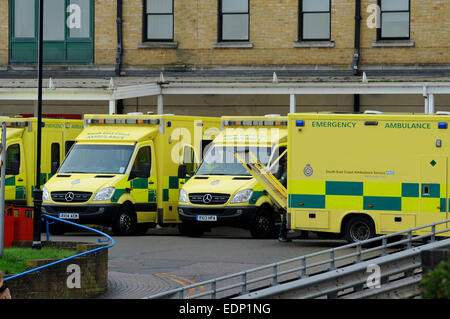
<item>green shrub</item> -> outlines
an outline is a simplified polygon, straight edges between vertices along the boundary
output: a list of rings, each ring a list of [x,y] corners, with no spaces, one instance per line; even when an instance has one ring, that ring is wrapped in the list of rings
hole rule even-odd
[[[424,275],[420,284],[422,298],[427,299],[450,299],[450,261],[444,261],[446,262],[441,262],[437,268],[429,271]]]

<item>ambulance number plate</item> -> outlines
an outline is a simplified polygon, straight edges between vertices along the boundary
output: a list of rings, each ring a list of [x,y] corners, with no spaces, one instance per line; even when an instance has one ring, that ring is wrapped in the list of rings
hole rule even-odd
[[[79,214],[77,213],[60,213],[59,216],[60,219],[79,219]]]
[[[202,221],[213,222],[217,221],[217,216],[213,215],[197,215],[196,218],[197,221]]]

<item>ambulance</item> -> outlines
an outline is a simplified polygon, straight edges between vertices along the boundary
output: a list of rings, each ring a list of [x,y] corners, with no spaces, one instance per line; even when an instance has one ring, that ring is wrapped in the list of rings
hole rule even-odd
[[[180,191],[179,205],[178,210],[180,218],[183,222],[182,226],[184,234],[192,236],[200,236],[213,227],[228,226],[249,229],[253,238],[271,238],[277,235],[280,218],[280,213],[271,198],[260,184],[243,168],[234,155],[235,151],[250,151],[257,155],[258,159],[267,164],[285,150],[287,145],[287,117],[275,115],[270,116],[238,116],[222,117],[222,132],[211,145],[195,175],[190,178]],[[277,168],[273,167],[275,175]]]
[[[85,128],[77,138],[74,145],[56,174],[47,182],[43,190],[43,213],[81,224],[100,225],[110,227],[116,235],[141,234],[158,224],[162,226],[174,225],[180,223],[178,216],[178,201],[179,189],[184,183],[190,172],[196,169],[202,151],[220,131],[220,118],[208,118],[168,115],[127,114],[129,115],[85,115]],[[179,165],[183,167],[186,178],[178,178]],[[53,233],[63,233],[66,229],[53,227]]]
[[[36,177],[36,151],[37,129],[37,118],[18,118],[6,117],[0,119],[0,123],[6,122],[6,135],[7,143],[5,156],[6,162],[5,197],[6,205],[33,207],[33,191],[35,187]],[[70,149],[79,133],[83,130],[83,120],[46,119],[42,119],[42,127],[41,172],[40,181],[42,185],[55,174],[66,154]]]
[[[287,224],[290,229],[342,235],[350,242],[366,240],[378,235],[396,232],[449,219],[449,171],[448,162],[450,150],[449,127],[450,117],[445,115],[366,114],[288,114],[288,173],[287,190],[283,188],[261,163],[238,155],[245,166],[275,199],[280,207],[287,211]],[[436,227],[437,231],[449,228],[448,222]],[[431,228],[424,228],[414,234],[429,232]]]

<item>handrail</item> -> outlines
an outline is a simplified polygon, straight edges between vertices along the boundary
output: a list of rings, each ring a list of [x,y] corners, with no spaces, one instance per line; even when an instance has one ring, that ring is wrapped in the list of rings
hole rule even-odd
[[[376,251],[380,251],[379,256],[386,256],[388,253],[387,249],[396,246],[406,244],[406,250],[414,248],[412,244],[414,241],[421,240],[428,238],[431,243],[437,241],[436,236],[450,231],[446,224],[450,223],[450,219],[434,223],[420,226],[413,228],[359,242],[352,243],[337,247],[297,257],[290,259],[261,266],[248,270],[197,283],[192,285],[178,288],[146,297],[145,299],[174,298],[180,298],[193,299],[202,297],[209,294],[212,299],[217,298],[217,292],[222,292],[228,290],[232,290],[225,298],[232,296],[245,294],[245,290],[240,293],[233,290],[237,286],[247,290],[250,283],[263,282],[272,277],[272,282],[268,285],[273,286],[280,284],[279,277],[287,273],[298,272],[302,272],[298,278],[313,276],[317,273],[307,274],[307,270],[321,266],[329,265],[328,271],[338,268],[335,262],[354,257],[353,263],[358,264],[365,261],[362,256]],[[202,286],[206,287],[213,286],[210,291],[206,291],[201,294],[190,294],[186,296],[185,291]],[[255,274],[263,270],[267,270],[274,270],[268,275],[263,275],[259,277],[249,279],[249,274]],[[229,280],[240,280],[238,283],[234,283],[224,287],[217,287],[217,283]],[[413,232],[431,227],[431,232],[412,237]],[[336,256],[336,252],[343,251],[350,248],[355,248],[351,253],[340,256]],[[309,263],[305,260],[320,256],[326,256],[326,260],[315,261]],[[388,240],[394,238],[400,235],[407,235],[406,239],[390,242]],[[291,266],[290,270],[278,270],[281,265]],[[372,247],[373,243],[382,241],[380,246]],[[443,230],[436,230],[436,226],[443,224]],[[296,262],[301,262],[302,266],[288,265]],[[362,249],[364,246],[370,246],[366,249]]]
[[[62,222],[84,229],[95,232],[109,239],[105,241],[99,238],[97,242],[99,243],[104,242],[111,242],[109,245],[97,248],[68,257],[30,270],[4,278],[4,281],[6,281],[20,277],[43,269],[48,268],[57,264],[92,253],[105,249],[109,249],[115,245],[115,240],[107,234],[95,229],[82,225],[78,224],[65,220],[52,216],[44,214],[45,215],[41,215],[42,219],[46,218]],[[50,223],[46,220],[47,225]],[[48,231],[48,226],[46,230]],[[47,236],[48,239],[48,232]]]

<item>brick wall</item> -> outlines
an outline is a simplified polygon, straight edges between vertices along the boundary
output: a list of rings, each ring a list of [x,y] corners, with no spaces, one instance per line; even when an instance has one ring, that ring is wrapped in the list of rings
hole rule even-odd
[[[214,48],[214,44],[218,41],[218,0],[174,0],[174,40],[178,45],[177,49],[151,48],[142,48],[143,8],[143,0],[123,0],[123,31],[124,51],[123,62],[125,67],[176,66],[182,65],[208,68],[220,66],[323,65],[341,69],[350,67],[353,59],[354,31],[354,0],[332,0],[331,13],[332,17],[331,38],[335,47],[327,48],[302,48],[294,47],[294,42],[298,41],[298,0],[250,0],[250,38],[253,48],[246,49]],[[411,0],[411,39],[414,43],[414,47],[374,47],[373,42],[376,38],[376,30],[367,28],[366,22],[369,15],[366,8],[371,4],[375,4],[377,0],[362,0],[361,65],[418,64],[450,64],[450,0],[425,1]],[[116,0],[95,0],[95,65],[112,67],[115,63],[117,46],[116,15]],[[9,40],[8,21],[8,0],[1,0],[0,8],[0,66],[6,66],[8,62],[8,44]]]
[[[0,67],[8,64],[9,58],[8,60],[9,42],[9,6],[8,1],[4,0],[0,2]]]
[[[332,0],[332,18],[331,39],[335,44],[335,48],[294,48],[294,42],[298,40],[298,0],[250,0],[250,42],[254,44],[252,49],[213,49],[217,39],[218,0],[175,0],[174,9],[174,41],[178,43],[178,49],[147,49],[138,48],[138,44],[142,41],[142,21],[141,0],[129,0],[124,7],[125,64],[129,66],[146,66],[179,64],[205,66],[230,65],[333,65],[337,67],[350,67],[353,57],[355,0]],[[450,45],[449,26],[450,0],[433,1],[432,5],[429,1],[411,0],[411,38],[414,42],[414,47],[374,47],[372,42],[376,40],[376,29],[369,29],[366,22],[369,17],[367,6],[377,2],[373,0],[362,0],[361,63],[366,65],[379,64],[435,64],[450,63]]]

